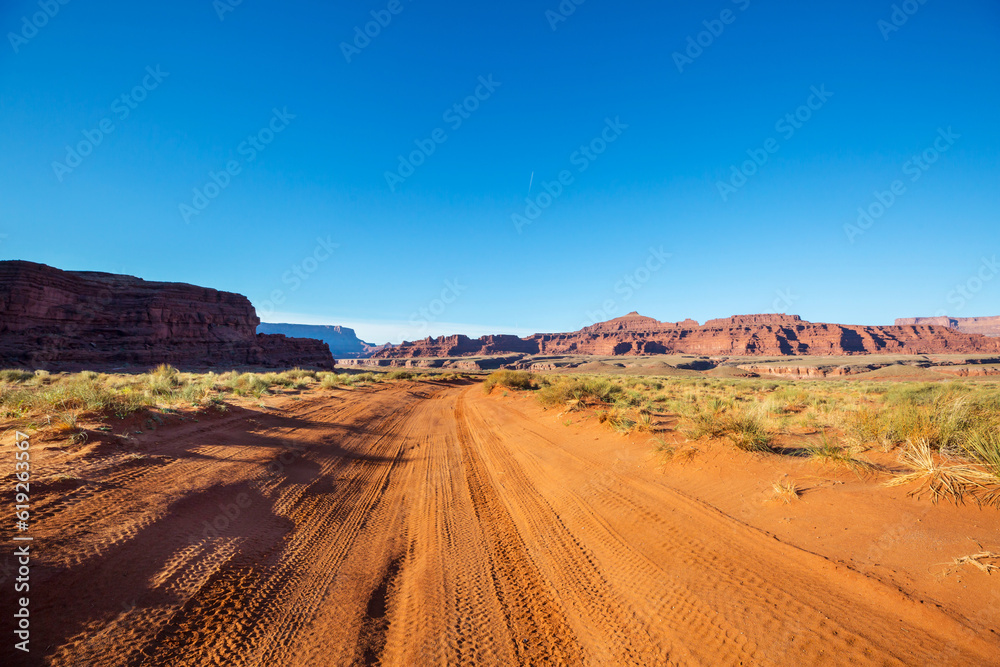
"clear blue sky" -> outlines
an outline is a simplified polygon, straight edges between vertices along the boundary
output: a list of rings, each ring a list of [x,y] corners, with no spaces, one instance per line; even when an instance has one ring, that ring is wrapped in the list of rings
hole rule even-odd
[[[248,295],[267,320],[354,325],[362,337],[376,342],[443,333],[562,331],[633,310],[664,320],[705,319],[749,312],[788,311],[814,321],[879,324],[904,316],[1000,314],[1000,277],[989,261],[1000,249],[1000,5],[982,0],[910,2],[911,15],[893,17],[893,2],[584,2],[565,20],[554,20],[559,2],[269,3],[247,0],[218,16],[225,0],[158,3],[69,1],[49,19],[36,2],[13,0],[0,7],[0,255],[72,269],[100,270],[215,287]],[[562,192],[527,226],[512,221],[565,171]],[[733,190],[719,188],[751,154],[768,159]],[[896,199],[865,228],[856,228],[859,206],[879,213],[876,190]],[[398,160],[429,140],[435,149],[411,173]],[[344,53],[375,12],[388,25]],[[212,172],[225,186],[199,201]],[[934,164],[910,162],[928,149]],[[267,304],[276,289],[283,303]]]

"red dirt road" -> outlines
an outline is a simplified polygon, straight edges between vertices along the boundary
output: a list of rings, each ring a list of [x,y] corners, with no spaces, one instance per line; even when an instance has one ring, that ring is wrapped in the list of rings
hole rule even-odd
[[[144,460],[105,457],[81,474],[88,484],[45,494],[34,509],[39,550],[32,581],[32,658],[54,665],[577,665],[999,664],[1000,638],[973,625],[958,611],[920,602],[916,597],[754,528],[708,504],[670,488],[651,466],[624,464],[607,453],[621,437],[597,427],[579,432],[537,419],[513,402],[484,395],[480,386],[423,382],[309,394],[267,412],[234,409],[221,417],[159,429]],[[5,638],[2,654],[22,662]]]

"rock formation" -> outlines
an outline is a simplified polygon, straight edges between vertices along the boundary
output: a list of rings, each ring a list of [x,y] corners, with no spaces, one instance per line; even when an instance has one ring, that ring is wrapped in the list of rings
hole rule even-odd
[[[702,325],[690,320],[676,323],[661,322],[634,313],[592,325],[571,333],[537,334],[524,338],[512,336],[486,336],[475,340],[461,335],[425,339],[401,344],[372,355],[377,359],[432,357],[486,356],[513,353],[559,355],[609,355],[680,354],[745,356],[887,354],[915,354],[944,353],[959,354],[992,353],[1000,351],[1000,340],[958,332],[948,327],[928,325],[889,326],[857,326],[806,322],[797,316],[772,314],[739,316],[711,320]]]
[[[353,329],[335,325],[310,325],[283,323],[261,323],[257,328],[257,333],[272,334],[283,334],[287,336],[316,339],[327,343],[333,356],[337,358],[366,358],[383,347],[371,344],[359,339]]]
[[[327,345],[319,341],[255,333],[259,320],[249,300],[242,295],[179,283],[152,282],[129,276],[95,272],[62,271],[45,265],[22,261],[1,261],[0,266],[0,367],[23,367],[54,370],[133,368],[145,369],[163,363],[189,369],[247,367],[289,368],[295,366],[332,369],[334,362]]]
[[[895,324],[899,326],[910,325],[927,325],[947,327],[963,333],[978,334],[990,336],[1000,336],[1000,316],[959,318],[943,316],[944,317],[908,318],[896,319]]]

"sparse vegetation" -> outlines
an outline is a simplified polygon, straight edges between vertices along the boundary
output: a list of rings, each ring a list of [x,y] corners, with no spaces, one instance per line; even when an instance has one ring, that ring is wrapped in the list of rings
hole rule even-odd
[[[612,410],[608,413],[607,422],[616,432],[626,434],[630,433],[637,428],[638,423],[636,419],[631,416],[628,411],[618,408]]]
[[[673,457],[676,451],[676,447],[661,437],[653,438],[653,449],[658,453],[662,454],[665,458],[669,458]]]
[[[900,462],[912,470],[911,472],[898,474],[887,482],[886,486],[897,486],[918,483],[917,487],[909,493],[917,496],[928,493],[934,503],[943,498],[961,504],[967,495],[978,502],[1000,506],[1000,493],[998,493],[996,475],[977,466],[966,463],[946,463],[936,459],[933,451],[926,440],[910,441],[899,454]]]
[[[564,413],[592,410],[598,420],[619,433],[647,432],[655,436],[672,428],[694,441],[722,441],[749,452],[807,455],[810,459],[864,474],[880,470],[862,452],[899,450],[899,461],[908,469],[889,480],[891,485],[915,484],[914,494],[960,501],[964,498],[1000,507],[1000,383],[955,381],[910,383],[834,380],[779,381],[755,378],[672,377],[655,378],[626,375],[542,374],[512,370],[490,372],[482,386],[488,392],[497,387],[510,392],[530,390],[540,403]],[[226,410],[229,397],[243,397],[263,406],[266,398],[312,387],[319,390],[352,389],[386,381],[415,380],[459,380],[467,376],[457,373],[419,372],[409,369],[328,372],[294,369],[282,372],[187,373],[165,364],[140,374],[60,373],[14,369],[0,370],[0,418],[50,429],[72,445],[87,442],[88,431],[78,425],[78,420],[121,418],[152,409],[167,410],[185,406]],[[661,451],[680,461],[683,445],[664,445]]]
[[[772,483],[772,500],[779,501],[787,504],[799,498],[800,492],[796,484],[792,481],[779,480]]]
[[[726,434],[736,447],[745,451],[762,452],[768,452],[772,451],[770,444],[771,436],[759,413],[751,408],[737,411],[726,419]]]
[[[16,369],[0,370],[0,418],[18,420],[40,419],[73,442],[86,441],[86,433],[76,426],[77,419],[84,416],[96,418],[125,418],[135,413],[156,408],[167,409],[180,405],[225,409],[225,399],[230,396],[250,398],[260,402],[267,396],[287,390],[300,390],[314,385],[326,389],[392,380],[422,378],[411,371],[347,373],[320,372],[297,368],[282,372],[264,372],[188,373],[167,364],[162,364],[146,373],[130,375],[90,372],[51,374],[45,371],[32,372]]]
[[[532,389],[536,386],[534,374],[526,371],[500,370],[492,373],[487,377],[483,384],[483,389],[486,393],[490,393],[494,387],[504,387],[509,389],[520,390]]]
[[[859,475],[871,473],[878,470],[878,466],[864,459],[854,456],[849,449],[833,443],[823,431],[819,444],[809,445],[805,449],[811,459],[827,464],[844,467]]]
[[[495,371],[484,384],[487,391],[498,385],[513,389],[533,389],[542,406],[560,408],[563,413],[594,408],[598,421],[621,433],[663,430],[656,424],[674,421],[674,427],[691,440],[725,441],[744,451],[807,456],[814,460],[863,475],[885,470],[861,453],[874,448],[885,453],[901,447],[901,459],[912,471],[895,477],[891,485],[922,481],[915,494],[929,491],[935,500],[945,497],[958,500],[971,494],[979,503],[1000,505],[1000,387],[996,382],[941,382],[891,383],[870,380],[780,381],[756,378],[637,377],[625,374],[605,375],[533,374],[515,371]]]
[[[29,371],[17,369],[7,369],[5,370],[0,370],[0,382],[9,383],[23,383],[35,378],[35,374]]]
[[[1000,482],[1000,431],[982,429],[971,432],[962,442],[962,448],[968,457],[982,465]]]
[[[762,409],[759,405],[737,406],[731,402],[726,402],[716,398],[709,401],[705,409],[695,406],[682,410],[681,414],[685,415],[690,425],[684,433],[691,439],[706,437],[716,439],[727,438],[734,446],[745,451],[762,452],[770,452],[772,436]]]
[[[565,404],[571,401],[589,405],[603,405],[611,403],[624,391],[623,385],[605,378],[588,378],[546,377],[543,382],[538,393],[538,399],[543,405],[550,406]]]

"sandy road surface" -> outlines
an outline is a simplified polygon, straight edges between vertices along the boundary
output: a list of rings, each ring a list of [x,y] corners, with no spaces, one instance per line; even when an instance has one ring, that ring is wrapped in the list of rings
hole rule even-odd
[[[46,545],[33,581],[33,658],[54,665],[247,665],[782,664],[997,664],[1000,647],[996,637],[973,632],[955,614],[921,602],[852,570],[781,542],[665,485],[655,474],[620,464],[594,441],[621,437],[596,431],[584,438],[531,418],[514,404],[483,395],[479,385],[406,383],[308,396],[270,415],[238,410],[208,421],[162,429],[149,458],[89,471],[87,486],[47,495],[35,512]]]

